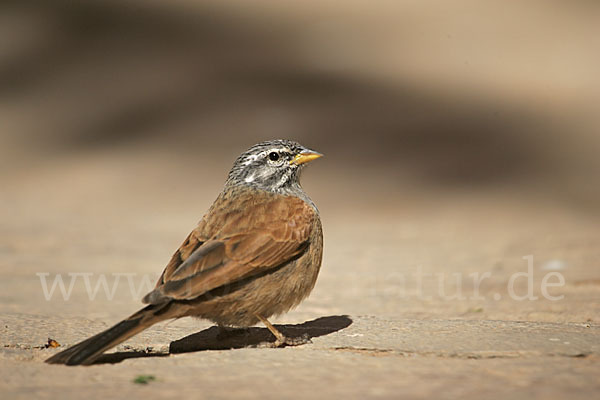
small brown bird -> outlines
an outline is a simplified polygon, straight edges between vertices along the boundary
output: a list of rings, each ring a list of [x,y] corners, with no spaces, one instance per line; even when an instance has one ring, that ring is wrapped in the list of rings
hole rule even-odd
[[[73,365],[90,364],[104,352],[158,322],[168,319],[190,316],[209,319],[221,326],[248,327],[261,320],[276,338],[275,346],[299,344],[293,339],[287,338],[273,327],[266,318],[286,312],[301,302],[312,291],[321,265],[323,242],[321,224],[317,208],[301,187],[299,182],[300,172],[305,164],[323,155],[289,140],[275,140],[257,144],[239,156],[230,172],[224,188],[206,214],[172,257],[153,290],[142,299],[147,306],[114,326],[47,359],[48,363]]]

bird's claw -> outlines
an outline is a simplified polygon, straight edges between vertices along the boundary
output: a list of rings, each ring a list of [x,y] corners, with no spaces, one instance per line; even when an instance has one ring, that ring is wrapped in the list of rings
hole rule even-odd
[[[297,337],[292,337],[284,336],[275,340],[275,342],[271,342],[268,347],[276,348],[280,348],[290,346],[298,346],[310,343],[312,343],[308,334],[304,334]]]

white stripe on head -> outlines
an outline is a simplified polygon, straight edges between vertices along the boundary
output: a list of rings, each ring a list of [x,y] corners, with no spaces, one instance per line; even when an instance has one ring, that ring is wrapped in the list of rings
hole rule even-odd
[[[250,164],[255,161],[258,157],[258,155],[254,154],[250,154],[252,155],[248,155],[243,163],[244,166],[246,166]]]

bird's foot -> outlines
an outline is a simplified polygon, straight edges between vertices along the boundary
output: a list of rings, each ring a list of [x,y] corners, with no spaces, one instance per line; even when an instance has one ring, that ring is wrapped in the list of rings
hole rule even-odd
[[[306,333],[298,337],[288,337],[284,335],[278,330],[265,318],[258,314],[255,314],[256,317],[263,322],[263,323],[276,339],[274,342],[269,342],[265,347],[278,348],[289,346],[297,346],[309,343],[311,343],[310,337]]]
[[[290,346],[298,346],[310,343],[312,343],[308,334],[304,333],[302,336],[294,337],[283,336],[279,338],[277,338],[274,342],[270,342],[268,347],[276,348],[280,348]]]

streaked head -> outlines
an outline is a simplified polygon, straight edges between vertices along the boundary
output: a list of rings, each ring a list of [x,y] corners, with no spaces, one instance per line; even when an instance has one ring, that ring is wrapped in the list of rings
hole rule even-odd
[[[299,187],[300,172],[307,163],[321,157],[320,153],[305,147],[296,142],[288,140],[273,140],[260,143],[253,146],[245,152],[241,154],[235,162],[229,174],[226,185],[247,185],[274,192],[285,192]]]

